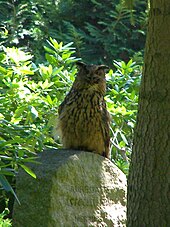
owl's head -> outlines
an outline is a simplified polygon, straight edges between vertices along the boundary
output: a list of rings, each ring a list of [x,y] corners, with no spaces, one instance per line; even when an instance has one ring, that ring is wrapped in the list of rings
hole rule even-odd
[[[77,62],[77,67],[78,65],[79,71],[76,80],[85,85],[85,84],[91,86],[98,84],[105,83],[105,76],[108,71],[109,71],[109,67],[105,65],[92,65],[94,64],[88,65],[82,62]]]

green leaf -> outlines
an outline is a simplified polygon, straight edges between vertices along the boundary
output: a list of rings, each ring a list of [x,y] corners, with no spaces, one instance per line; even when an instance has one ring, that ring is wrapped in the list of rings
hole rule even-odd
[[[125,144],[128,145],[128,142],[125,136],[121,131],[120,133],[121,137]]]
[[[15,124],[19,123],[22,119],[22,115],[23,113],[26,109],[26,107],[24,106],[18,106],[18,108],[16,109],[14,114],[11,120],[11,123],[15,123]]]
[[[55,51],[45,46],[44,47],[45,51],[46,51],[52,54],[55,54]]]
[[[0,174],[0,183],[4,189],[5,190],[12,193],[15,197],[18,203],[20,204],[20,202],[18,198],[13,189],[4,175]]]
[[[20,69],[20,72],[26,75],[34,75],[34,72],[28,69]]]
[[[29,111],[30,109],[31,115],[33,120],[37,118],[38,116],[38,112],[35,108],[34,106],[29,106]]]
[[[26,161],[26,163],[30,163],[41,164],[41,162],[37,161],[36,162],[37,157],[27,157],[29,158],[24,158],[23,160],[24,164]]]
[[[63,46],[63,50],[66,50],[67,48],[67,50],[74,49],[76,48],[70,48],[71,45],[72,47],[73,43],[74,42],[71,42]],[[69,46],[69,49],[68,48]]]
[[[3,175],[11,176],[15,176],[15,173],[13,169],[9,168],[4,168],[0,167],[3,169],[0,170],[0,174]]]
[[[6,160],[13,160],[13,158],[8,156],[2,155],[0,155],[0,158]]]
[[[133,60],[131,58],[127,64],[127,66],[128,68],[132,66]]]
[[[54,104],[53,103],[52,99],[51,99],[50,95],[47,95],[47,100],[50,105]]]
[[[0,73],[5,74],[7,73],[7,70],[4,68],[0,66]]]
[[[123,141],[122,140],[119,144],[119,145],[121,148],[125,147],[126,143]]]
[[[54,65],[55,64],[57,64],[57,62],[56,58],[52,55],[46,53],[45,56],[48,62]]]
[[[26,171],[24,172],[26,172],[31,176],[36,179],[36,175],[35,174],[29,167],[22,164],[19,165]]]
[[[0,115],[0,120],[4,119],[5,117],[1,112]]]
[[[135,98],[136,94],[135,90],[134,89],[131,93],[130,98],[133,100]]]
[[[63,66],[59,68],[54,68],[52,74],[53,78],[55,76],[63,70],[64,66]]]

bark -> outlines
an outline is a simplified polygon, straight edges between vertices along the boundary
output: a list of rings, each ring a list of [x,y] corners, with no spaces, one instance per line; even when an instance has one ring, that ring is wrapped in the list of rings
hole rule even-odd
[[[170,226],[170,0],[150,0],[150,12],[148,30],[145,53],[144,68],[139,100],[139,108],[132,155],[132,159],[128,181],[128,209],[127,216],[128,214],[127,226],[132,227],[166,227]]]

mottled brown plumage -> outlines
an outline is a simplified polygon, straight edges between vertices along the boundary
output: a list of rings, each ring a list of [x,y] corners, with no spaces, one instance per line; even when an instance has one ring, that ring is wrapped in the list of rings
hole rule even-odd
[[[106,108],[106,104],[104,98],[106,87],[105,71],[108,70],[108,67],[103,65],[87,65],[81,62],[77,63],[79,67],[79,71],[71,89],[59,107],[59,115],[56,128],[57,129],[57,133],[61,138],[64,148],[73,149],[85,150],[97,153],[106,157],[110,159],[110,153],[109,149],[110,143],[109,130],[110,118]]]

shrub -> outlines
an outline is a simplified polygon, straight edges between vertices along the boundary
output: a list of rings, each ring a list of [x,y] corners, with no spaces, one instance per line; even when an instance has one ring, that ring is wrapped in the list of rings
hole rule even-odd
[[[12,227],[12,223],[10,219],[9,218],[5,218],[7,214],[8,216],[9,212],[8,208],[4,208],[6,209],[1,213],[0,214],[0,227]]]
[[[136,116],[138,107],[138,95],[142,69],[140,65],[138,65],[131,60],[127,64],[123,61],[118,62],[114,60],[114,65],[117,69],[116,72],[110,71],[108,75],[108,89],[106,98],[109,112],[110,111],[112,118],[111,130],[112,132],[112,160],[124,173],[128,174],[128,169],[130,158],[133,140],[133,136],[134,128],[136,120]]]
[[[136,1],[132,11],[132,9],[127,7],[124,1],[120,0],[108,1],[103,2],[103,0],[72,0],[74,1],[66,0],[64,1],[60,0],[58,4],[58,19],[54,25],[57,31],[56,35],[57,39],[68,42],[73,41],[76,48],[76,51],[79,57],[90,63],[91,62],[99,64],[104,62],[111,66],[113,59],[120,59],[128,62],[131,57],[138,52],[143,52],[145,40],[145,34],[147,22],[147,5],[146,1]]]
[[[0,191],[4,190],[12,192],[18,200],[13,189],[15,176],[19,167],[23,168],[27,173],[36,179],[35,175],[27,165],[28,162],[36,162],[36,156],[37,152],[42,152],[45,147],[59,148],[61,145],[59,141],[54,141],[51,134],[51,129],[53,125],[54,119],[57,115],[57,109],[59,105],[63,100],[65,95],[68,91],[74,80],[77,69],[74,63],[78,60],[74,55],[75,51],[71,43],[64,45],[51,38],[45,49],[46,63],[37,65],[32,62],[33,56],[17,48],[4,47],[0,55],[0,148]],[[107,76],[107,92],[106,97],[107,105],[112,117],[111,129],[112,153],[112,160],[124,173],[128,173],[128,168],[131,151],[133,136],[133,132],[136,119],[138,92],[141,74],[141,67],[131,60],[128,63],[116,61],[114,61],[115,72],[111,69]]]
[[[34,173],[27,167],[26,162],[35,162],[35,156],[37,152],[41,152],[45,146],[51,146],[58,147],[59,145],[52,138],[50,131],[53,119],[57,112],[57,107],[63,98],[64,94],[67,92],[76,72],[76,68],[72,64],[76,59],[72,55],[74,51],[70,44],[63,46],[63,44],[51,39],[49,43],[51,46],[51,50],[49,47],[45,47],[47,52],[46,57],[48,61],[47,65],[42,64],[37,66],[31,61],[32,57],[29,53],[26,53],[21,50],[14,47],[12,48],[4,47],[4,51],[0,55],[1,64],[0,65],[0,101],[0,125],[1,129],[0,134],[0,182],[4,189],[8,191],[14,192],[7,180],[6,176],[14,176],[19,166],[34,177],[36,177]]]
[[[43,48],[42,47],[44,43],[49,36],[55,37],[57,40],[64,41],[64,43],[73,42],[76,49],[77,55],[87,62],[100,63],[104,62],[111,65],[113,59],[122,59],[127,62],[136,52],[143,52],[143,49],[145,41],[145,34],[147,22],[147,2],[143,0],[141,1],[136,1],[133,10],[128,8],[125,4],[123,0],[106,1],[98,0],[61,0],[55,1],[51,0],[47,1],[39,0],[25,0],[15,1],[8,0],[0,2],[1,15],[0,13],[1,26],[0,31],[1,35],[0,40],[1,45],[22,47],[33,53],[36,60],[36,62],[42,62],[42,58],[44,60]]]

